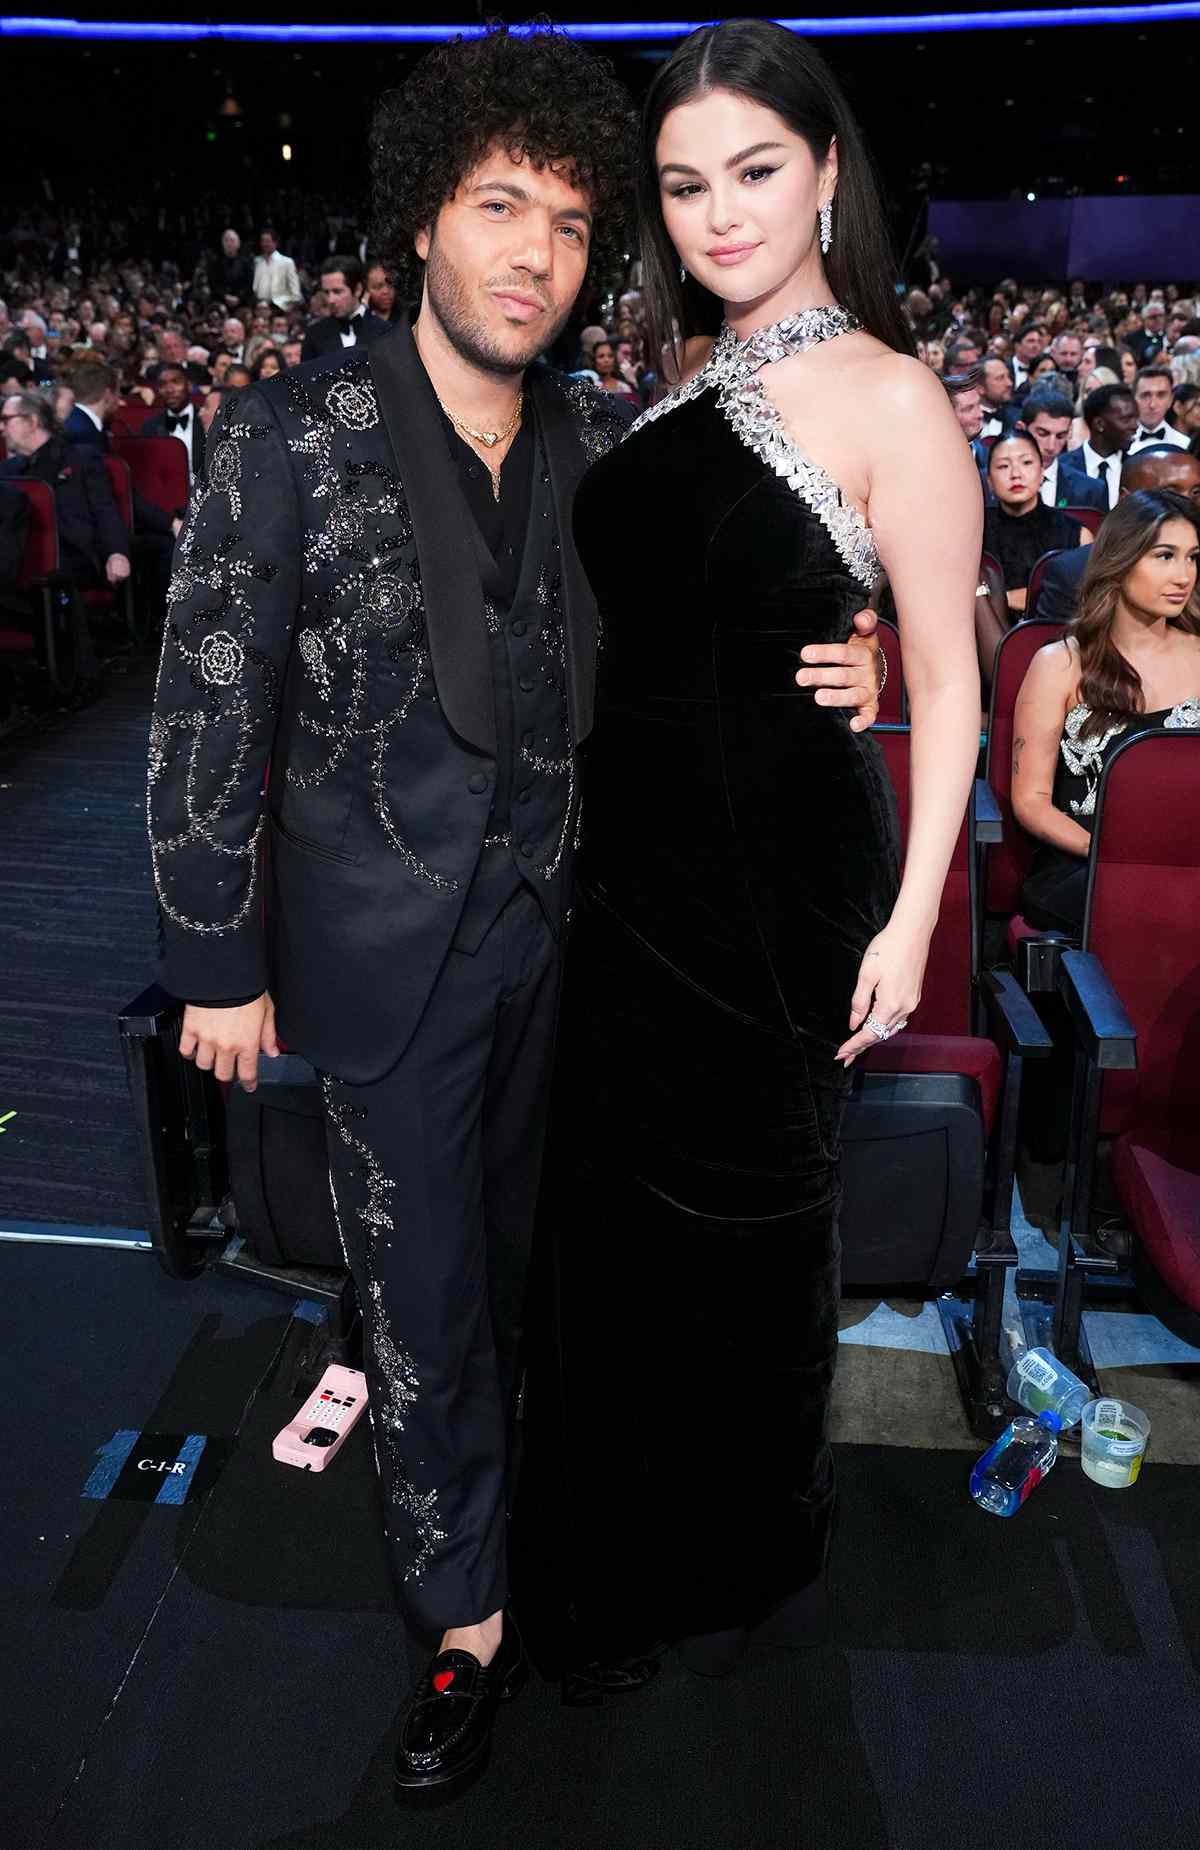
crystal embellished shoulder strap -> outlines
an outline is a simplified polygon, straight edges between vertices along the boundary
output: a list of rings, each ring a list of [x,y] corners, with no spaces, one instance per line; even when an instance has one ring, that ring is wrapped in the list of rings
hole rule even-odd
[[[860,321],[837,304],[803,310],[740,340],[728,322],[723,325],[706,362],[691,379],[669,391],[664,398],[641,414],[632,427],[633,432],[710,389],[725,391],[750,378],[763,367],[842,334],[862,330]]]

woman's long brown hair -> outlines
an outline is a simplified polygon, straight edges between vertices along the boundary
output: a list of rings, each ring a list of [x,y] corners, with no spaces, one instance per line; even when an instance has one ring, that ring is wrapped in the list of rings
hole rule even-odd
[[[1078,612],[1067,630],[1078,644],[1080,660],[1080,699],[1092,710],[1082,736],[1101,736],[1113,718],[1131,716],[1145,711],[1141,677],[1112,641],[1112,628],[1121,589],[1130,572],[1158,541],[1161,528],[1167,520],[1183,519],[1192,525],[1200,545],[1200,509],[1186,497],[1174,491],[1144,489],[1123,496],[1103,521],[1091,548],[1081,588]],[[1178,617],[1169,619],[1171,626],[1192,635],[1200,635],[1200,575],[1191,597]]]

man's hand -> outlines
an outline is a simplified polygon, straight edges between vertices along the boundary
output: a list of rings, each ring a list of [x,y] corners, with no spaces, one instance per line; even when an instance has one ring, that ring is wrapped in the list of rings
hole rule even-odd
[[[129,579],[131,570],[129,559],[124,555],[116,553],[108,557],[105,563],[105,570],[108,581],[112,586]]]
[[[862,731],[873,725],[878,717],[880,648],[877,633],[877,618],[874,610],[864,609],[855,614],[853,621],[857,634],[845,644],[809,644],[801,650],[801,659],[812,666],[799,670],[795,676],[798,686],[816,688],[814,698],[818,704],[859,709],[850,723],[851,730]]]
[[[178,517],[172,518],[172,535],[177,538],[183,526],[183,520]]]
[[[209,1008],[201,1004],[186,1004],[179,1046],[182,1056],[194,1059],[199,1070],[213,1071],[218,1080],[227,1082],[239,1077],[245,1092],[256,1090],[259,1050],[273,1057],[280,1053],[275,1031],[274,1008],[269,993],[265,993],[251,1003],[231,1008]]]

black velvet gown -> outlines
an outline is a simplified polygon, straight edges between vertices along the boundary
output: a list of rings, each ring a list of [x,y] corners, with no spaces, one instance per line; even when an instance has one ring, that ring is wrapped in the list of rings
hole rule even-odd
[[[843,310],[813,310],[739,345],[726,328],[704,373],[653,411],[580,485],[574,536],[601,606],[602,630],[596,723],[584,771],[582,841],[568,951],[542,1225],[554,1259],[553,1351],[531,1370],[530,1449],[549,1578],[567,1621],[567,1659],[610,1658],[658,1639],[752,1623],[823,1572],[835,1492],[827,1419],[837,1351],[839,1130],[850,1075],[836,1064],[864,948],[889,919],[898,885],[898,833],[891,787],[874,739],[849,729],[850,711],[820,707],[793,680],[805,642],[847,639],[878,568],[871,536],[828,478],[789,441],[755,374],[764,362],[855,326]]]

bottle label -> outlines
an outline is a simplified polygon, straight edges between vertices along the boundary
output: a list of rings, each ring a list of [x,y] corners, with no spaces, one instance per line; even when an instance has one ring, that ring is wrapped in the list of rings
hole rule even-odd
[[[1018,1375],[1034,1387],[1048,1392],[1054,1389],[1057,1384],[1058,1378],[1055,1370],[1045,1358],[1028,1351],[1017,1364]]]

